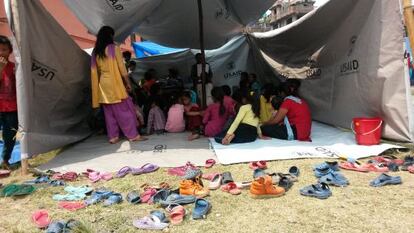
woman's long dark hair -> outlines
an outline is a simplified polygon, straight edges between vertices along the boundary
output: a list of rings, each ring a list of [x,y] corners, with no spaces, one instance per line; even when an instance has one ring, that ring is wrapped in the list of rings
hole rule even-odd
[[[249,91],[247,91],[243,93],[243,98],[246,100],[247,104],[251,104],[253,113],[254,113],[257,118],[261,117],[260,116],[260,99],[259,95]]]
[[[93,52],[94,53],[96,57],[104,58],[106,57],[105,50],[107,46],[114,43],[113,37],[115,33],[113,28],[109,26],[104,26],[102,27],[101,27],[97,35],[97,37],[95,45]]]
[[[301,85],[301,81],[298,79],[288,79],[284,85],[283,85],[286,96],[292,96],[299,97],[300,99],[299,93],[299,89]]]
[[[214,87],[211,92],[211,94],[215,102],[219,102],[220,104],[219,115],[222,116],[225,114],[226,110],[224,104],[224,92],[222,88],[220,87]]]
[[[273,84],[269,83],[267,85],[266,83],[264,87],[263,88],[263,95],[266,100],[267,104],[268,103],[271,101],[271,97],[275,95],[275,89]]]

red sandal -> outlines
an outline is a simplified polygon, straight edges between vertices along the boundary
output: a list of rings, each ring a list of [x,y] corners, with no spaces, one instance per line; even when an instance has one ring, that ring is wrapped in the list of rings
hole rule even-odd
[[[241,190],[237,187],[236,183],[232,182],[231,182],[229,183],[228,183],[222,186],[221,189],[222,191],[227,192],[233,195],[237,195],[241,194]]]

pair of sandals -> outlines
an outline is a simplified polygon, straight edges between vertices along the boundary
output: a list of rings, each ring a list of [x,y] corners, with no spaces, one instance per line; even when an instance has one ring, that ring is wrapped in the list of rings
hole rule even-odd
[[[86,206],[87,205],[91,205],[96,204],[103,201],[103,206],[110,206],[112,205],[121,203],[123,200],[123,198],[121,194],[120,193],[116,193],[105,188],[102,188],[97,190],[92,193],[90,198],[85,201]]]
[[[92,169],[87,169],[86,172],[81,173],[88,178],[92,183],[95,183],[101,180],[108,181],[112,179],[113,179],[113,177],[112,173],[108,172],[102,172],[96,171]]]
[[[153,164],[148,163],[139,168],[129,167],[131,166],[126,166],[122,168],[116,173],[115,177],[120,178],[122,178],[129,174],[135,175],[139,175],[153,172],[159,169],[159,167],[158,166]]]
[[[214,176],[210,182],[209,187],[210,190],[215,190],[221,188],[222,191],[225,192],[229,193],[233,195],[237,195],[241,194],[241,191],[239,187],[234,181],[230,172],[225,172],[221,174],[219,174],[219,173]]]
[[[75,172],[68,172],[61,174],[63,173],[57,172],[53,174],[52,177],[53,180],[62,180],[70,182],[75,181],[77,180],[78,176],[79,175]]]
[[[77,187],[71,186],[66,186],[64,189],[64,191],[68,193],[64,194],[55,194],[52,198],[53,200],[58,201],[75,201],[84,200],[86,197],[86,195],[92,192],[92,188],[91,188],[87,186],[81,186]]]

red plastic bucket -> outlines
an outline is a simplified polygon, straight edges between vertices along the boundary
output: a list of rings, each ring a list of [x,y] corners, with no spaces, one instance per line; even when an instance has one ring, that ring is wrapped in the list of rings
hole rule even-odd
[[[353,120],[352,127],[351,127],[355,135],[355,137],[357,144],[362,145],[376,145],[380,143],[382,132],[382,127],[381,127],[383,122],[381,118],[377,117],[375,118],[354,118]]]

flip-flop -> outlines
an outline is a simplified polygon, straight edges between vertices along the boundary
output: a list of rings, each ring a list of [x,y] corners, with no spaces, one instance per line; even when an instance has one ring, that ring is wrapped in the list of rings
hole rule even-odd
[[[209,185],[209,189],[211,190],[215,190],[219,188],[220,188],[222,181],[223,178],[221,174],[217,174],[210,182]]]
[[[52,199],[56,201],[78,201],[83,200],[87,197],[86,196],[85,194],[77,193],[69,193],[67,194],[56,194],[52,196]]]
[[[221,184],[224,185],[231,182],[235,182],[234,181],[230,172],[226,172],[222,173],[222,178],[223,176]]]
[[[85,203],[84,202],[74,201],[62,201],[58,203],[58,207],[64,209],[71,211],[75,211],[86,207]]]
[[[362,165],[362,167],[367,169],[368,171],[375,172],[379,172],[383,173],[385,172],[389,172],[389,171],[388,167],[387,167],[380,163],[376,164],[377,163],[369,163]]]
[[[293,185],[293,183],[288,177],[284,176],[285,177],[281,177],[278,183],[278,186],[284,188],[286,193]]]
[[[18,188],[18,185],[16,184],[9,184],[5,186],[4,186],[2,190],[1,191],[0,196],[5,197],[13,196],[14,193],[17,192]]]
[[[63,174],[62,175],[62,179],[66,181],[74,181],[78,178],[78,174],[74,172],[67,172]]]
[[[409,172],[414,174],[414,165],[410,165],[412,166],[407,167],[407,169]]]
[[[43,209],[35,211],[32,215],[32,220],[35,224],[37,227],[37,228],[41,229],[45,228],[50,224],[51,220],[49,216],[48,211],[44,209]]]
[[[49,185],[56,187],[59,186],[65,186],[65,182],[62,180],[50,180],[49,183]]]
[[[217,162],[213,159],[209,159],[207,160],[206,161],[205,166],[206,168],[210,168],[214,166],[216,163]]]
[[[196,201],[196,197],[191,195],[182,195],[174,193],[173,193],[167,197],[166,200],[162,200],[159,202],[162,206],[179,205],[184,205],[193,203]]]
[[[211,181],[213,178],[214,180],[214,178],[217,174],[221,174],[216,172],[214,173],[202,174],[202,177],[203,179]]]
[[[205,219],[212,207],[211,203],[204,199],[197,199],[195,203],[194,210],[193,208],[192,214],[192,218],[195,220],[201,219]]]
[[[267,164],[266,161],[254,161],[256,162],[251,162],[249,163],[249,167],[253,170],[258,169],[256,168],[265,169],[267,168]]]
[[[112,205],[121,203],[123,200],[123,198],[121,194],[119,193],[114,193],[111,195],[104,201],[103,206],[110,206]]]
[[[141,195],[141,202],[143,203],[147,203],[151,201],[151,197],[156,194],[157,190],[153,188],[149,188],[145,190]]]
[[[139,192],[137,191],[132,191],[127,194],[126,199],[129,203],[133,204],[137,204],[141,202],[141,198]]]
[[[328,185],[324,183],[319,183],[321,184],[316,184],[305,187],[301,189],[300,190],[300,194],[306,196],[319,198],[317,199],[325,199],[329,198],[332,194],[332,193]]]
[[[153,216],[149,215],[151,216],[147,216],[140,219],[134,219],[133,222],[133,226],[134,226],[139,229],[150,230],[162,230],[166,228],[170,224],[166,223],[163,223],[158,220]]]
[[[170,190],[160,189],[162,190],[160,190],[155,194],[151,197],[151,202],[155,204],[160,203],[160,201],[165,201],[170,194],[171,194]]]
[[[379,187],[387,185],[394,185],[401,184],[402,182],[402,180],[400,176],[390,176],[386,174],[382,173],[384,174],[382,174],[370,182],[370,186],[375,187]]]
[[[198,168],[190,162],[187,162],[186,165],[178,167],[172,168],[170,168],[167,170],[168,174],[178,176],[184,176],[186,171],[188,170],[186,169],[193,168]]]
[[[66,192],[74,194],[88,194],[92,192],[93,190],[92,188],[86,185],[82,185],[84,186],[66,186],[64,189]]]
[[[149,163],[146,164],[141,167],[141,168],[135,170],[133,168],[131,172],[132,174],[133,175],[139,175],[153,172],[159,169],[159,166]]]
[[[236,186],[240,189],[246,189],[250,188],[250,187],[252,183],[251,181],[245,181],[243,182],[235,182]]]
[[[63,221],[54,221],[50,223],[46,231],[46,233],[63,233],[64,227],[65,229],[65,224],[67,224]]]
[[[8,170],[0,170],[0,178],[4,178],[9,176],[10,175],[10,171]]]
[[[100,174],[100,178],[106,181],[108,181],[112,179],[113,179],[113,174],[109,172],[104,172]]]
[[[299,177],[300,173],[300,171],[298,167],[294,166],[293,166],[291,167],[290,167],[288,172],[290,172],[288,173],[294,176]]]
[[[88,175],[88,179],[93,183],[94,183],[98,182],[101,178],[101,176],[100,172],[90,172]]]
[[[393,156],[389,155],[391,156],[377,156],[371,159],[381,163],[386,164],[387,166],[391,163],[394,163],[399,166],[403,165],[404,161],[403,159],[398,159],[397,157]]]
[[[28,195],[33,193],[36,189],[35,187],[31,185],[21,184],[22,185],[18,185],[18,190],[15,192],[14,192],[12,196],[23,196]]]
[[[105,188],[101,188],[97,190],[96,190],[92,193],[91,197],[84,201],[86,202],[83,202],[87,205],[92,205],[102,201],[106,199],[114,193],[114,192],[109,190]]]
[[[122,168],[116,173],[115,177],[119,178],[123,178],[124,177],[130,173],[131,173],[132,169],[131,167],[127,166],[126,166]]]
[[[339,165],[340,168],[347,170],[349,170],[361,172],[369,172],[369,170],[367,168],[357,164],[353,162],[341,162]]]
[[[234,182],[231,182],[226,184],[222,186],[221,185],[221,190],[225,192],[229,193],[233,195],[237,195],[241,194],[241,191]]]
[[[180,205],[176,205],[173,207],[170,206],[166,208],[166,209],[169,214],[171,224],[176,225],[178,225],[182,223],[186,214],[186,211],[184,207]]]

